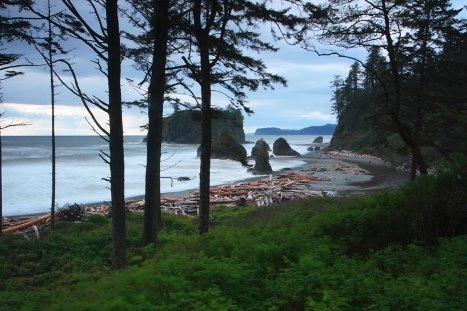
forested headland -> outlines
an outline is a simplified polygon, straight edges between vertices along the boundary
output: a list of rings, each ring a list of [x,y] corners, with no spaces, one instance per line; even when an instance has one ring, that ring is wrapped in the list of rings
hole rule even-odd
[[[365,34],[364,26],[372,27],[372,21],[363,19],[367,14],[362,10],[346,17],[360,22],[350,26],[351,33],[347,38],[342,24],[330,26],[326,35],[328,41],[341,42],[344,46],[365,47],[368,52],[366,59],[360,60],[350,57],[354,62],[351,66],[347,76],[336,76],[330,84],[333,90],[332,107],[338,119],[338,125],[331,142],[331,149],[348,149],[379,156],[397,165],[405,164],[407,168],[411,167],[412,180],[417,170],[426,175],[427,168],[440,160],[453,161],[467,152],[467,38],[465,32],[465,20],[458,18],[459,10],[453,9],[448,1],[413,1],[399,8],[379,6],[374,7],[375,12],[387,10],[385,14],[375,15],[374,21],[381,19],[381,26],[385,25],[386,29],[376,27],[373,34]],[[381,46],[375,43],[378,34],[385,37]],[[396,24],[400,25],[405,31],[395,28]],[[398,37],[392,37],[393,33],[398,33]]]
[[[180,110],[163,119],[162,136],[162,141],[170,143],[199,144],[201,141],[201,112],[194,110]],[[245,135],[243,127],[243,122],[244,118],[240,110],[232,107],[225,109],[214,109],[212,113],[213,115],[212,130],[212,138],[217,139],[222,129],[230,134],[238,143],[245,143]]]

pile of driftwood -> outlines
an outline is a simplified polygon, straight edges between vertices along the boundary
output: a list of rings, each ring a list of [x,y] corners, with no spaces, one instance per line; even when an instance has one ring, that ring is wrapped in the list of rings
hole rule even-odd
[[[326,194],[321,191],[312,191],[306,187],[314,182],[318,179],[313,176],[289,172],[291,173],[277,175],[277,176],[250,182],[233,184],[229,185],[215,186],[210,188],[210,201],[211,205],[239,206],[247,204],[254,204],[258,206],[273,204],[279,202],[299,199],[311,196],[321,196]],[[196,214],[199,204],[199,192],[192,192],[188,198],[181,199],[165,197],[163,201],[163,210],[171,213],[187,215]]]
[[[211,205],[239,206],[247,204],[254,204],[258,206],[264,205],[268,205],[279,202],[299,199],[314,196],[322,196],[327,194],[322,191],[313,191],[307,188],[307,186],[317,181],[316,177],[311,175],[288,172],[290,173],[276,175],[277,176],[249,182],[218,186],[214,186],[210,188],[210,201]],[[184,198],[172,196],[163,196],[161,199],[161,207],[164,212],[185,215],[195,215],[198,213],[199,201],[199,192],[192,192],[190,196]],[[142,212],[144,208],[144,200],[132,200],[127,202],[126,206],[127,210],[134,212]],[[109,207],[105,205],[94,207],[85,207],[86,214],[100,214],[107,215],[109,212]]]
[[[279,202],[300,199],[312,196],[324,196],[327,194],[322,191],[315,191],[308,189],[309,185],[317,181],[317,177],[304,173],[302,174],[291,172],[277,175],[276,176],[249,182],[210,187],[210,199],[211,205],[241,206],[247,204],[254,204],[258,206],[265,205],[270,205]],[[199,201],[199,192],[193,192],[186,198],[181,198],[173,196],[163,196],[161,200],[162,211],[176,214],[189,215],[195,215],[198,213]],[[50,214],[32,217],[19,217],[3,220],[2,233],[12,233],[29,231],[34,230],[35,232],[44,227],[50,224]],[[75,204],[67,207],[59,211],[56,216],[59,218],[70,221],[79,221],[86,215],[96,214],[105,215],[109,215],[110,211],[109,206],[105,204],[98,206],[84,206]],[[128,200],[126,203],[126,210],[134,212],[142,212],[144,208],[144,200]]]

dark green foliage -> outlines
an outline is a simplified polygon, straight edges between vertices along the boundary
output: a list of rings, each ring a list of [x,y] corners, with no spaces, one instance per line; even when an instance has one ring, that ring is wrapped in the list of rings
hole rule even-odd
[[[461,310],[467,302],[465,295],[458,295],[467,291],[467,237],[464,226],[467,209],[465,205],[466,165],[462,163],[454,169],[440,169],[440,175],[423,177],[398,192],[360,198],[320,198],[264,207],[215,208],[212,212],[213,231],[201,236],[197,234],[195,219],[165,215],[157,246],[142,247],[138,237],[142,218],[139,214],[128,214],[129,269],[110,273],[110,222],[106,217],[92,217],[79,224],[57,223],[56,232],[44,232],[40,240],[28,241],[18,236],[5,236],[0,241],[0,298],[2,310],[32,309],[63,310],[405,310]],[[428,249],[418,242],[425,242],[417,216],[435,211],[443,217],[444,230],[434,230],[438,243]]]
[[[441,167],[437,177],[431,176],[423,176],[418,178],[416,183],[408,185],[403,189],[404,196],[406,201],[406,212],[411,216],[410,223],[417,237],[430,247],[435,245],[437,241],[437,237],[450,237],[462,234],[467,234],[467,164],[465,161],[455,167],[454,171]]]
[[[346,78],[337,77],[330,83],[333,89],[332,106],[339,122],[331,144],[332,148],[371,152],[398,164],[408,160],[412,162],[411,179],[415,177],[416,168],[423,174],[427,174],[427,167],[442,158],[451,161],[453,153],[462,152],[466,147],[466,110],[467,94],[465,90],[466,73],[465,50],[466,42],[465,20],[459,17],[461,10],[451,8],[451,1],[443,0],[418,1],[414,0],[400,2],[389,0],[370,3],[366,2],[333,0],[328,28],[321,37],[329,43],[348,48],[362,47],[368,50],[367,60],[360,63],[365,69],[358,68],[358,62],[353,64]],[[393,149],[387,136],[398,135],[406,147]],[[379,42],[382,38],[386,40],[382,46]]]
[[[9,0],[9,1],[0,1],[0,72],[6,76],[0,78],[8,78],[22,73],[8,67],[8,66],[18,60],[22,55],[19,53],[14,53],[11,45],[8,50],[5,45],[16,40],[30,41],[32,39],[30,33],[30,22],[26,19],[21,17],[21,11],[33,2],[29,0]]]

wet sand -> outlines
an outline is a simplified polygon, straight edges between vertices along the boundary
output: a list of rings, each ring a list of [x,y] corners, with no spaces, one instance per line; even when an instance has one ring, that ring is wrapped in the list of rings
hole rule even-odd
[[[365,195],[381,191],[392,191],[396,190],[408,180],[408,175],[388,165],[382,160],[371,157],[347,153],[344,155],[335,155],[323,152],[314,152],[298,158],[306,163],[302,166],[294,168],[287,168],[271,173],[272,178],[286,172],[291,172],[314,176],[318,178],[317,182],[306,186],[306,190],[318,190],[323,191],[331,195],[340,196]],[[247,177],[241,180],[229,183],[227,184],[238,184],[256,180],[269,178],[269,175],[253,175],[248,173]],[[165,193],[162,196],[166,195],[172,197],[185,198],[189,196],[191,192],[198,191],[197,188],[184,191]],[[129,198],[130,199],[144,199],[143,195]]]

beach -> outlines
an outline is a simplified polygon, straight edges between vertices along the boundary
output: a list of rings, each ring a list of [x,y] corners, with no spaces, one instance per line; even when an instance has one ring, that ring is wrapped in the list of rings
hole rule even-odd
[[[392,191],[397,189],[408,180],[408,174],[392,167],[380,159],[366,155],[360,155],[349,152],[312,152],[308,154],[297,158],[304,162],[303,166],[292,168],[284,168],[273,172],[270,176],[275,177],[286,172],[313,176],[317,178],[316,182],[308,184],[306,188],[313,191],[323,191],[332,196],[341,196],[362,195],[369,194],[380,191]],[[224,185],[238,184],[263,179],[270,179],[269,175],[249,175],[245,179]],[[166,193],[168,195],[183,198],[198,189],[194,188],[189,190]],[[130,199],[140,199],[145,198],[142,196],[135,196]],[[291,157],[275,157],[276,160],[285,159]]]
[[[292,168],[283,168],[267,175],[259,175],[245,174],[245,179],[211,187],[211,205],[221,204],[234,206],[243,200],[248,203],[257,205],[272,204],[280,201],[301,199],[313,196],[348,196],[365,195],[381,191],[390,191],[397,190],[408,178],[407,174],[397,170],[379,159],[368,155],[360,155],[349,152],[328,152],[321,151],[309,153],[297,158],[305,164]],[[196,213],[197,205],[197,188],[162,194],[162,209],[167,212],[179,213],[187,215]],[[49,219],[45,217],[46,213],[36,213],[32,215],[10,216],[4,219],[5,228],[13,226],[14,219],[20,218],[22,222],[28,221],[33,223],[32,219],[41,218],[41,225],[46,226]],[[96,202],[81,206],[88,213],[108,214],[108,205],[104,202]],[[142,211],[144,204],[144,196],[140,195],[127,198],[127,209],[134,211]],[[274,157],[276,161],[289,161],[291,157]]]

